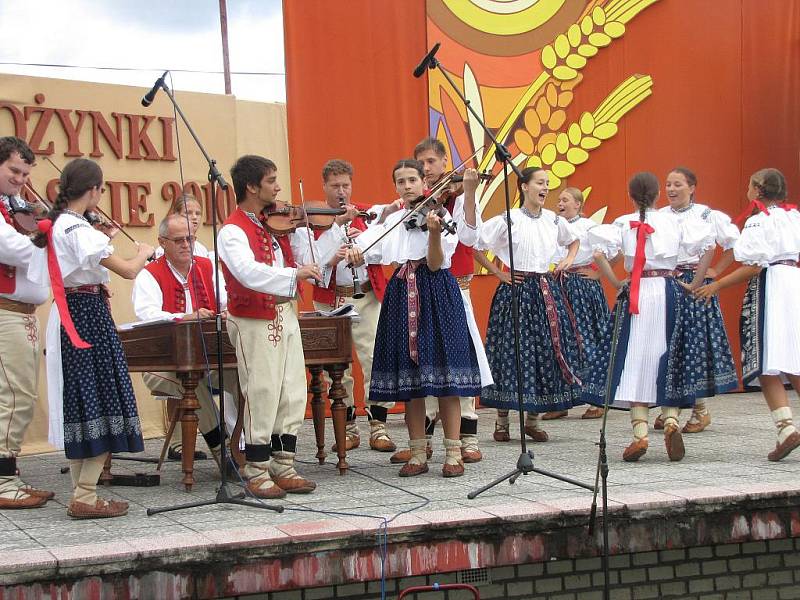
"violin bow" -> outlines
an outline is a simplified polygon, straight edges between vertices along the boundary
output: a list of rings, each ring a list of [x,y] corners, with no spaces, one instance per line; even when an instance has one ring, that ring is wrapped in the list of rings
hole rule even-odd
[[[475,157],[485,146],[481,146],[472,154],[455,167],[446,175],[441,178],[429,191],[429,195],[413,209],[407,211],[405,215],[365,248],[361,251],[365,253],[377,244],[397,227],[422,210],[430,202],[436,199],[436,196],[448,186],[452,178],[462,166]]]
[[[122,225],[117,222],[111,217],[98,205],[95,208],[108,222],[115,227],[126,237],[133,243],[138,245],[140,243],[126,232]],[[62,171],[49,157],[45,156],[44,159],[51,164],[51,165],[60,175]]]
[[[312,263],[316,263],[316,260],[314,252],[313,242],[311,234],[311,227],[308,216],[304,195],[302,177],[299,180],[299,189],[301,200],[301,204],[305,218],[306,231],[308,238],[309,248],[311,255]]]

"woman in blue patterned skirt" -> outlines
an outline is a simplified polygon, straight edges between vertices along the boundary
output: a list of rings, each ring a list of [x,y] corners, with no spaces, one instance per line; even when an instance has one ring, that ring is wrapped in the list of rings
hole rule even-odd
[[[718,299],[714,297],[709,304],[698,303],[692,296],[684,295],[682,299],[685,310],[689,312],[697,343],[701,345],[697,356],[701,362],[695,367],[701,369],[698,379],[697,398],[690,418],[682,429],[682,433],[700,433],[711,423],[711,416],[704,399],[736,389],[738,385],[738,379]],[[671,216],[680,223],[695,224],[705,222],[713,227],[716,243],[723,251],[721,258],[707,273],[705,284],[724,272],[733,263],[733,247],[739,236],[739,231],[726,214],[695,202],[694,197],[697,179],[694,173],[685,167],[678,167],[668,173],[665,188],[669,205],[660,209],[661,213]],[[692,284],[700,257],[680,252],[678,259],[678,280],[687,284]],[[663,429],[663,417],[658,417],[654,424],[654,429]]]
[[[524,169],[518,183],[523,206],[511,211],[513,248],[510,250],[505,213],[494,217],[481,225],[479,238],[474,247],[480,250],[491,250],[508,268],[512,251],[517,281],[513,283],[518,288],[519,329],[523,405],[527,413],[525,434],[537,442],[547,441],[548,435],[538,424],[539,413],[569,409],[580,396],[580,380],[577,374],[581,368],[576,330],[569,316],[565,300],[550,271],[551,260],[560,248],[568,248],[565,258],[556,266],[556,273],[569,268],[578,250],[579,242],[566,220],[543,207],[549,186],[548,171],[532,167]],[[495,384],[484,388],[481,394],[481,405],[498,408],[495,440],[508,440],[508,410],[518,406],[514,321],[512,313],[512,287],[510,275],[506,274],[495,293],[490,310],[486,342],[487,355]]]
[[[39,280],[51,283],[56,306],[50,313],[46,342],[46,352],[51,424],[50,440],[57,446],[63,446],[69,460],[74,493],[66,513],[75,518],[96,518],[121,516],[127,513],[128,503],[97,498],[96,485],[109,452],[139,452],[143,450],[143,441],[137,409],[126,362],[108,305],[105,285],[109,282],[108,270],[113,271],[128,279],[133,279],[154,251],[151,246],[140,243],[136,257],[127,260],[116,257],[108,234],[96,229],[87,221],[85,214],[96,207],[104,190],[102,170],[95,162],[85,159],[77,159],[66,165],[60,179],[59,193],[48,219],[40,223],[40,231],[33,243],[43,248],[35,257],[31,269]]]
[[[441,219],[450,219],[449,213],[439,218],[433,210],[415,227],[411,222],[399,223],[410,211],[410,207],[423,193],[423,166],[418,160],[400,160],[393,170],[393,181],[406,209],[393,213],[381,225],[372,227],[355,239],[362,250],[391,229],[366,255],[369,263],[393,264],[397,267],[387,286],[377,327],[369,395],[370,402],[407,401],[405,416],[412,458],[400,469],[400,476],[414,476],[428,471],[425,429],[425,396],[439,398],[439,413],[443,424],[446,455],[442,471],[445,477],[460,476],[465,472],[461,456],[459,396],[476,396],[480,391],[480,371],[468,327],[460,288],[448,268],[458,240],[457,235],[442,235]],[[458,223],[459,235],[472,233],[473,238],[478,236],[474,221]]]

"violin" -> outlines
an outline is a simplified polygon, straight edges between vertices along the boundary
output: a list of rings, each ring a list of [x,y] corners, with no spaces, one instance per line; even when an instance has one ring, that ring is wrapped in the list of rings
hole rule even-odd
[[[9,208],[9,215],[15,223],[18,230],[30,233],[34,233],[38,231],[38,221],[42,219],[46,214],[34,204],[27,201],[23,198],[18,196],[8,196]]]
[[[331,208],[326,203],[319,201],[309,201],[305,203],[305,207],[293,205],[279,201],[274,204],[265,208],[262,212],[265,218],[265,225],[268,231],[275,235],[286,235],[294,232],[297,228],[306,226],[315,231],[324,231],[331,228],[336,217],[347,212],[345,208]]]
[[[444,207],[445,195],[441,193],[438,194],[434,193],[423,194],[410,203],[409,208],[415,211],[413,215],[407,219],[404,223],[407,230],[418,228],[423,231],[427,231],[427,215],[431,210],[440,218],[442,229],[446,234],[456,234],[456,224],[451,220],[447,220],[447,213]]]

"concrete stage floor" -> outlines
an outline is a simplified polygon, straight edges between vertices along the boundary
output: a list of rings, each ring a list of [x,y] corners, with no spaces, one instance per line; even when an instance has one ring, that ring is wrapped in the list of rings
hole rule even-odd
[[[246,547],[259,548],[264,559],[358,546],[361,553],[377,548],[377,534],[386,517],[389,545],[395,536],[415,536],[419,543],[430,530],[452,527],[457,531],[474,524],[519,522],[557,514],[586,514],[592,492],[535,473],[519,479],[513,487],[506,482],[470,501],[466,493],[513,469],[519,453],[517,424],[512,421],[512,442],[503,444],[492,441],[494,410],[481,409],[479,431],[484,461],[468,466],[465,477],[444,480],[440,471],[444,452],[438,427],[428,474],[408,479],[397,477],[398,466],[389,464],[389,455],[368,449],[368,424],[361,416],[362,447],[347,453],[351,472],[340,477],[330,454],[326,465],[316,465],[312,421],[306,421],[299,444],[300,472],[318,483],[316,492],[280,500],[284,513],[233,506],[214,506],[147,516],[145,509],[214,498],[218,476],[211,459],[195,463],[196,485],[191,493],[183,492],[179,463],[167,463],[158,488],[113,487],[100,489],[102,495],[130,501],[131,512],[124,518],[78,521],[67,517],[65,507],[70,497],[70,477],[59,470],[68,463],[61,453],[24,457],[18,462],[26,480],[34,486],[57,491],[55,500],[40,509],[0,512],[0,584],[26,584],[114,572],[133,572],[147,559],[152,568],[180,570],[182,561],[196,565],[215,560],[217,550]],[[791,497],[800,494],[800,450],[778,463],[769,463],[765,457],[775,444],[775,430],[761,394],[749,393],[714,398],[709,403],[714,423],[703,434],[683,435],[688,453],[681,463],[668,462],[661,432],[650,431],[650,451],[637,463],[624,463],[620,457],[631,436],[628,412],[612,411],[608,424],[609,492],[612,510],[670,512],[692,503],[726,503],[776,494]],[[582,421],[583,406],[575,408],[566,419],[543,423],[551,441],[530,446],[536,453],[535,466],[591,484],[594,480],[600,420]],[[269,589],[290,589],[291,585],[326,585],[324,567],[317,574],[295,575]],[[335,577],[335,583],[380,577],[379,564],[370,558],[371,568]],[[390,433],[399,446],[405,445],[407,437],[401,415],[390,415]],[[154,466],[115,460],[114,472],[153,470]],[[387,567],[389,577],[417,574],[401,561]],[[257,586],[232,583],[227,595],[258,592]],[[149,440],[146,455],[157,456],[161,440]],[[462,560],[430,568],[465,568]],[[468,558],[466,568],[484,566],[479,559]],[[797,423],[800,410],[795,394],[791,395]],[[326,439],[333,440],[330,423]]]

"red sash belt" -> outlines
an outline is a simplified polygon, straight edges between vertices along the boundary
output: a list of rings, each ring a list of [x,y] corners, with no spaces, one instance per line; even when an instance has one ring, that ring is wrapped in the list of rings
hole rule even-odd
[[[655,270],[643,270],[641,273],[641,277],[645,278],[666,277],[670,277],[675,275],[674,271],[667,269],[659,269]]]

